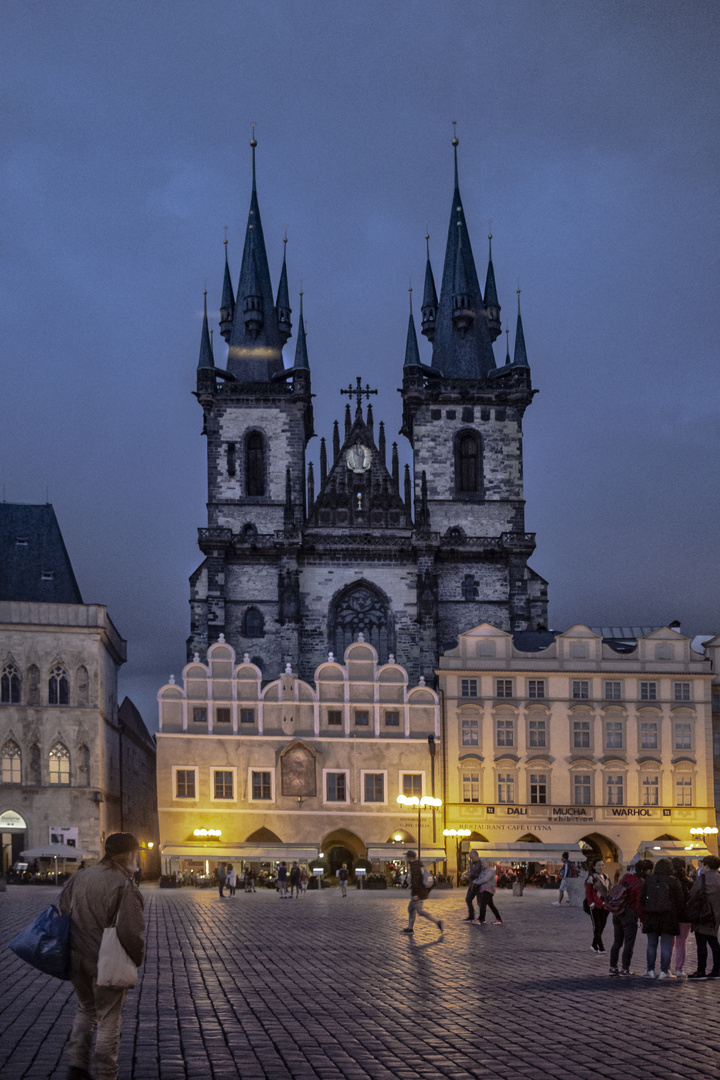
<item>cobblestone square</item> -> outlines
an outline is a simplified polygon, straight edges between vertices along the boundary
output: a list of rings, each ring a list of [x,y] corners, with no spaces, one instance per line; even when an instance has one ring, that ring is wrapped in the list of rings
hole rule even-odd
[[[664,983],[607,978],[608,961],[590,951],[590,919],[579,909],[553,907],[554,892],[529,890],[519,899],[501,891],[496,901],[507,923],[501,927],[466,924],[462,889],[435,893],[427,908],[446,922],[442,939],[430,922],[418,920],[414,936],[404,935],[407,892],[312,892],[300,900],[282,900],[271,890],[221,900],[214,891],[162,891],[150,885],[145,891],[148,953],[139,984],[126,1001],[119,1076],[124,1080],[291,1080],[384,1080],[429,1077],[547,1080],[578,1075],[647,1078],[717,1077],[720,1048],[720,984],[670,980]],[[35,972],[7,950],[7,941],[58,895],[58,890],[12,887],[0,897],[3,969],[0,1028],[0,1076],[5,1080],[47,1080],[66,1076],[66,1047],[75,1005],[71,986]],[[633,970],[644,971],[645,937],[639,935]],[[695,946],[690,944],[686,971],[694,970]],[[604,935],[608,951],[612,936],[610,924]]]

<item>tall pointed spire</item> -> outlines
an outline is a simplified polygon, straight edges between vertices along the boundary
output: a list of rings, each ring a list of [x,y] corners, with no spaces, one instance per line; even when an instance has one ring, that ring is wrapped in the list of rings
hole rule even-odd
[[[511,364],[510,352],[509,347],[509,328],[506,328],[505,332],[506,334],[506,351],[505,364],[506,366]]]
[[[392,445],[391,465],[393,484],[396,492],[399,493],[399,466],[398,447],[397,442],[394,441]]]
[[[345,409],[344,425],[345,439],[349,436],[352,425],[352,420],[350,406],[347,402]]]
[[[320,484],[323,488],[327,479],[328,470],[327,459],[327,450],[325,437],[322,437],[320,443]]]
[[[333,466],[337,461],[340,454],[340,441],[339,424],[337,420],[335,420],[333,426],[333,434],[332,438],[333,452]]]
[[[296,345],[294,368],[301,368],[309,370],[309,363],[308,358],[305,327],[303,313],[303,293],[301,290],[300,295],[300,305],[298,331]]]
[[[314,470],[313,463],[309,461],[307,472],[307,512],[310,513],[313,507],[315,499],[314,488]]]
[[[480,378],[495,368],[491,339],[486,319],[482,313],[483,301],[459,189],[457,152],[458,140],[454,134],[453,143],[455,181],[433,346],[432,367],[442,372],[445,377]],[[473,312],[475,317],[471,321],[456,312]],[[466,299],[463,307],[455,302],[461,297]]]
[[[369,402],[367,408],[367,413],[366,426],[372,440],[374,440],[374,418],[373,413],[372,406]]]
[[[378,448],[381,464],[386,467],[386,441],[385,426],[383,421],[380,421],[379,425],[378,444]]]
[[[214,368],[214,362],[212,346],[209,331],[207,311],[207,292],[205,289],[204,296],[204,308],[198,368]]]
[[[220,308],[220,332],[227,343],[231,333],[235,309],[235,301],[230,272],[228,258],[228,241],[226,235],[224,240],[225,254],[225,258],[222,297]]]
[[[489,253],[484,295],[483,313],[487,319],[491,340],[495,341],[501,332],[500,313],[501,308],[498,299],[492,255],[492,233],[488,233]]]
[[[278,324],[281,337],[287,342],[291,336],[292,327],[286,262],[287,234],[283,237],[283,260],[276,301]]]
[[[412,287],[409,288],[410,305],[405,357],[404,367],[421,367],[421,362],[412,308]]]
[[[233,320],[229,341],[228,370],[241,382],[266,382],[283,370],[282,349],[284,339],[280,331],[277,312],[273,299],[272,287],[257,195],[255,152],[257,144],[253,133],[251,141],[252,155],[252,191]]]
[[[438,304],[436,289],[430,260],[429,247],[429,233],[426,233],[426,265],[423,298],[421,312],[422,318],[421,331],[432,344],[434,339]]]
[[[517,290],[518,300],[518,310],[516,330],[514,350],[513,363],[516,366],[529,367],[526,350],[522,320],[520,305],[520,289]]]

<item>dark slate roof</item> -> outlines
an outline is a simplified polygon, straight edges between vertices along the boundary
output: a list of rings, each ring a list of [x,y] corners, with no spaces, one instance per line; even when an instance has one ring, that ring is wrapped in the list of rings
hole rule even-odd
[[[404,365],[406,367],[420,367],[421,363],[415,326],[411,307],[409,318]]]
[[[518,294],[518,311],[514,351],[513,364],[518,366],[529,367],[528,363],[520,306],[520,300]]]
[[[82,599],[52,504],[33,505],[2,502],[0,506],[0,600],[26,602],[82,604]]]
[[[199,355],[198,368],[214,368],[214,360],[208,325],[207,306],[207,293],[205,293],[204,300],[204,311],[201,335],[201,342]]]
[[[494,269],[492,258],[492,249],[491,244],[492,238],[490,235],[489,240],[489,257],[486,278],[484,300],[486,307],[493,307],[498,308],[500,307],[498,299]]]
[[[536,652],[548,648],[554,641],[557,633],[553,631],[547,630],[545,631],[518,631],[513,634],[513,642],[516,649],[523,652]]]
[[[301,291],[300,296],[300,302],[299,321],[294,362],[294,367],[309,370],[309,365],[303,309],[303,294]],[[286,306],[289,310],[289,301],[287,301]]]
[[[146,726],[140,713],[132,701],[126,695],[118,710],[118,719],[130,733],[134,734],[140,741],[146,743],[149,748],[155,749],[155,744]]]

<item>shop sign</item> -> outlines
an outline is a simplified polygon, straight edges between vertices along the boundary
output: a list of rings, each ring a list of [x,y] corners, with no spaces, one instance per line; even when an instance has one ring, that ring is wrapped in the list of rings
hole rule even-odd
[[[615,808],[611,808],[611,816],[616,817],[652,817],[656,816],[656,811],[649,808]]]
[[[49,842],[52,844],[63,844],[73,847],[78,847],[78,827],[57,827],[49,826]]]
[[[15,812],[9,810],[0,814],[0,831],[11,829],[26,829],[26,823],[22,816]]]
[[[594,814],[589,814],[584,807],[553,807],[549,820],[554,823],[591,823],[595,821]]]

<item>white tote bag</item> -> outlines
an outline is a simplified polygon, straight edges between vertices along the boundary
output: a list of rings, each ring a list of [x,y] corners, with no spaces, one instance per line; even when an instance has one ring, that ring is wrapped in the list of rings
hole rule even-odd
[[[116,924],[120,901],[111,925],[104,929],[98,959],[97,986],[120,989],[128,989],[136,986],[138,979],[138,969],[123,947],[117,936]]]

